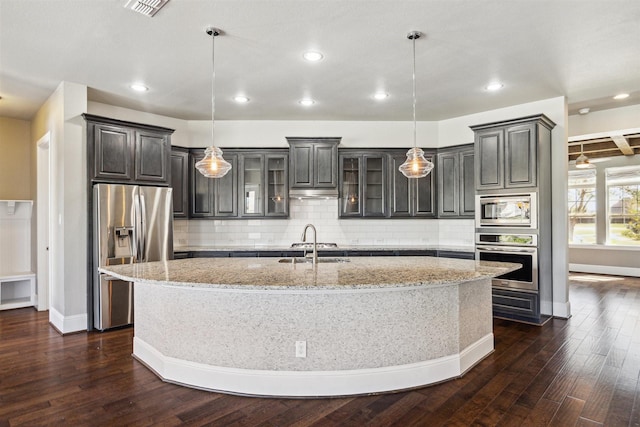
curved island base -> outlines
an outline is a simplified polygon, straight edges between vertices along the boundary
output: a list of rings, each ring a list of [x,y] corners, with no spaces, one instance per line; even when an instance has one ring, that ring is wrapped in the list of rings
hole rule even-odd
[[[517,265],[422,257],[354,259],[348,263],[316,266],[279,264],[274,259],[197,259],[108,267],[103,270],[134,282],[135,320],[134,356],[166,381],[207,390],[255,396],[320,397],[379,393],[423,386],[458,377],[493,351],[491,296],[491,277],[515,269]],[[406,273],[407,266],[416,266],[411,273]],[[295,357],[303,349],[306,357]]]

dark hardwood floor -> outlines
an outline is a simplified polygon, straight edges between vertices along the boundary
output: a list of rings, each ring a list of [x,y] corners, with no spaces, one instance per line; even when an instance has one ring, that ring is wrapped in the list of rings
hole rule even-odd
[[[62,337],[48,325],[48,313],[21,309],[0,312],[0,426],[37,425],[93,426],[112,425],[321,426],[435,426],[441,425],[522,426],[640,426],[640,279],[580,274],[571,274],[572,319],[567,320],[554,319],[542,327],[495,320],[495,352],[461,378],[430,387],[398,393],[352,398],[302,400],[250,398],[201,391],[164,383],[131,356],[133,329],[128,329],[99,333],[81,333]]]

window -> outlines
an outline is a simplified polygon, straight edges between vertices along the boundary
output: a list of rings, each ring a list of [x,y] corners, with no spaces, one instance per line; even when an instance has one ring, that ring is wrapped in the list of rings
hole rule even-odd
[[[568,229],[569,243],[578,244],[596,244],[596,170],[589,170],[569,171],[568,195],[569,231]]]
[[[610,168],[606,169],[606,181],[608,197],[607,204],[607,243],[615,245],[635,245],[640,246],[640,167],[636,166],[624,167]]]

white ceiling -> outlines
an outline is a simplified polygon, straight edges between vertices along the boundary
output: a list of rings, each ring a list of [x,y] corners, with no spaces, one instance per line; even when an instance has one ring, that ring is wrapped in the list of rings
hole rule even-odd
[[[216,39],[216,119],[269,120],[411,120],[411,43],[405,35],[413,29],[427,34],[417,41],[417,114],[419,120],[438,120],[562,95],[567,96],[571,112],[586,105],[593,110],[640,103],[640,0],[573,1],[569,0],[418,0],[172,0],[152,19],[124,8],[125,0],[0,0],[0,116],[29,120],[62,80],[88,85],[91,100],[183,119],[211,119],[211,38],[203,30],[212,24],[226,33]],[[326,57],[318,63],[306,63],[301,54],[308,49],[320,50]],[[127,87],[134,81],[143,81],[151,90],[139,96]],[[495,79],[505,82],[502,90],[493,94],[484,90],[484,85]],[[296,102],[306,95],[317,99],[316,105],[304,108]],[[242,106],[231,100],[235,94],[246,94],[252,101]],[[371,99],[375,90],[387,91],[391,97],[381,102]],[[620,92],[632,93],[626,101],[611,101],[611,96]]]

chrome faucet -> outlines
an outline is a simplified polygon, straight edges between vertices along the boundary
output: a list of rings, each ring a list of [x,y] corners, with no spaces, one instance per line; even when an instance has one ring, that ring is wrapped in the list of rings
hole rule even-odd
[[[313,257],[312,259],[314,267],[317,263],[317,231],[314,225],[310,224],[306,224],[302,234],[301,240],[302,242],[306,242],[306,233],[308,228],[311,228],[313,231]],[[305,252],[305,258],[307,255],[305,250]]]

